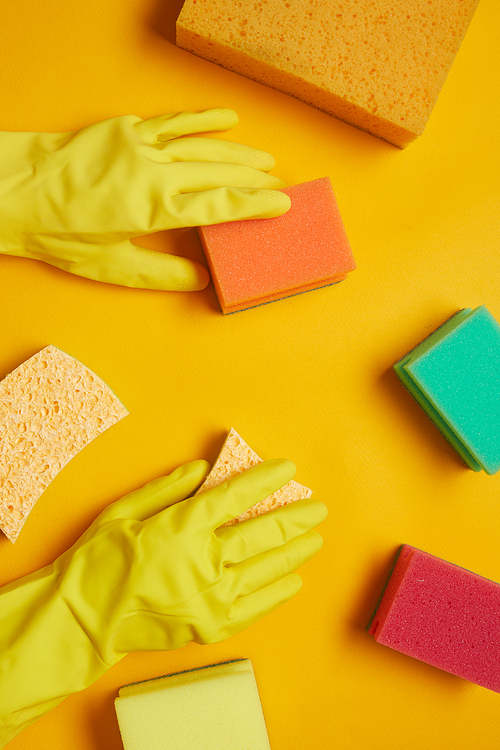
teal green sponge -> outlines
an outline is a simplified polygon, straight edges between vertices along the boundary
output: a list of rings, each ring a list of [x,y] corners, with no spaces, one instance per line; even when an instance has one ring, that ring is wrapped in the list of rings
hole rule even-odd
[[[494,474],[500,470],[500,325],[484,305],[473,310],[469,308],[460,310],[395,364],[394,368],[401,381],[469,467],[475,471],[483,470],[488,474]]]

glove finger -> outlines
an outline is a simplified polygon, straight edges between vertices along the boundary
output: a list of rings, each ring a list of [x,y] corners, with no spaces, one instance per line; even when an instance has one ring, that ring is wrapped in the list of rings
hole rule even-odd
[[[271,190],[227,187],[195,193],[172,196],[170,203],[175,219],[175,226],[181,227],[207,225],[248,219],[269,218],[282,215],[289,210],[291,203],[287,195],[278,190]]]
[[[234,584],[239,596],[245,596],[265,587],[293,572],[314,556],[321,549],[323,542],[322,538],[316,531],[311,531],[291,541],[286,544],[227,568],[234,579]]]
[[[190,111],[163,115],[136,123],[133,127],[136,134],[144,143],[152,144],[176,138],[181,136],[199,133],[229,130],[237,125],[239,120],[235,110],[223,108],[219,108],[195,112]]]
[[[168,291],[196,291],[206,287],[210,279],[208,271],[200,264],[185,258],[163,253],[140,247],[126,240],[115,244],[103,246],[98,258],[92,256],[89,260],[71,264],[65,264],[64,269],[81,276],[105,283],[111,283],[129,287]]]
[[[228,637],[248,627],[278,607],[291,599],[302,588],[302,579],[297,574],[293,573],[253,593],[236,600],[229,611],[229,622],[224,637]]]
[[[223,483],[190,499],[191,506],[190,511],[195,525],[200,528],[210,528],[214,530],[270,495],[293,478],[295,471],[294,463],[285,459],[273,459],[259,464]]]
[[[151,184],[153,189],[157,189],[160,196],[165,194],[172,195],[197,192],[224,187],[279,189],[285,187],[284,182],[277,177],[259,169],[244,165],[223,162],[189,161],[187,162],[174,162],[167,165],[158,165],[156,173],[151,175]]]
[[[183,500],[194,492],[204,479],[211,468],[207,461],[199,460],[187,463],[179,467],[170,474],[154,480],[134,492],[130,493],[106,508],[99,517],[99,524],[120,518],[133,519],[142,521],[158,513],[167,507]]]
[[[319,501],[306,499],[297,501],[268,513],[231,526],[222,527],[215,532],[221,542],[221,553],[223,562],[231,564],[237,563],[267,551],[281,546],[306,533],[324,520],[328,512],[325,504]]]
[[[183,138],[159,144],[153,149],[147,149],[148,158],[159,163],[168,163],[178,161],[184,162],[197,161],[230,163],[244,165],[267,172],[275,168],[275,161],[271,154],[266,152],[246,145],[218,139],[200,138]]]

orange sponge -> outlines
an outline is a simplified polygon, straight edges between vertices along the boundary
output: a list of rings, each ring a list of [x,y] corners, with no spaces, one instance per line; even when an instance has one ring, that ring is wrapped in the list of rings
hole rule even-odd
[[[341,281],[356,267],[329,178],[323,178],[291,187],[283,190],[291,199],[291,208],[286,214],[274,218],[243,221],[200,227],[199,233],[214,285],[223,313],[231,313]]]
[[[326,0],[185,0],[177,25],[177,45],[222,66],[286,93],[394,144],[402,148],[422,133],[476,8],[480,0]]]

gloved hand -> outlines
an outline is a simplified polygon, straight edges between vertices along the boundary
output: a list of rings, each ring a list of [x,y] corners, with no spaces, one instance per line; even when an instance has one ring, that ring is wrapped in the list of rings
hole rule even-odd
[[[280,459],[265,462],[202,494],[183,500],[199,486],[210,467],[203,461],[194,461],[107,507],[72,548],[47,567],[0,589],[0,748],[24,728],[71,693],[84,689],[127,653],[133,651],[174,649],[193,641],[202,644],[220,641],[242,630],[296,594],[302,581],[293,571],[320,550],[322,538],[311,529],[326,517],[326,507],[316,500],[302,500],[240,524],[220,528],[223,524],[278,489],[292,478],[295,468],[291,462]]]
[[[134,116],[119,117],[96,123],[76,132],[60,134],[0,132],[0,253],[39,259],[75,274],[95,280],[133,287],[187,291],[205,288],[209,279],[206,268],[190,260],[141,248],[130,242],[130,238],[162,230],[252,218],[265,218],[280,215],[290,208],[289,197],[274,189],[285,186],[278,179],[265,173],[274,167],[274,159],[265,152],[235,143],[215,139],[183,137],[192,134],[233,128],[238,122],[237,114],[228,108],[170,114],[144,121]]]

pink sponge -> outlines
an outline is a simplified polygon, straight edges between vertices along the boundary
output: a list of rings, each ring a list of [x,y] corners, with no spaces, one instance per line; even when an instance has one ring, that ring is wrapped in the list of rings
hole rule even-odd
[[[500,692],[500,585],[471,572],[408,545],[403,545],[400,549],[393,570],[368,629],[378,642],[489,689]]]
[[[214,285],[223,313],[231,313],[339,282],[356,266],[344,228],[330,180],[326,177],[297,185],[283,190],[291,198],[291,208],[286,214],[274,218],[231,222],[200,227],[199,233]]]

